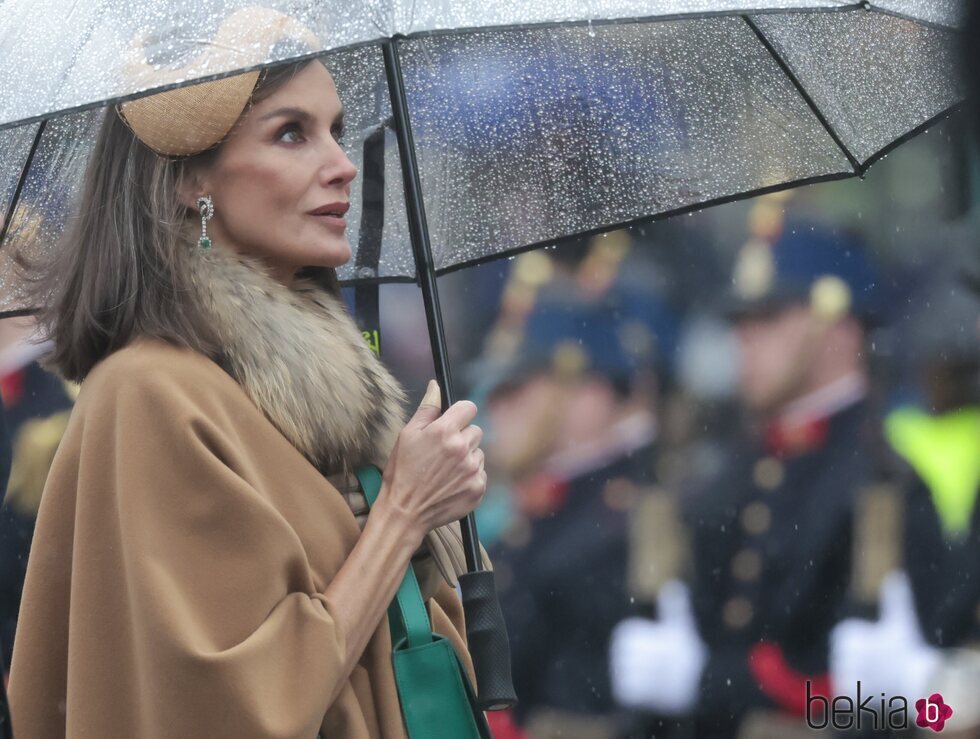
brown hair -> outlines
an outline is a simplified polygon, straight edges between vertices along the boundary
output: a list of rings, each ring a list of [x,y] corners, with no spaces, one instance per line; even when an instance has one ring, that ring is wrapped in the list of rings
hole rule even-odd
[[[137,139],[112,107],[106,113],[87,167],[81,194],[58,248],[45,260],[29,258],[19,249],[15,255],[30,303],[40,307],[37,318],[44,335],[52,340],[54,348],[42,363],[68,380],[80,382],[97,362],[139,337],[152,337],[190,348],[213,357],[221,352],[203,309],[191,298],[188,251],[197,246],[188,230],[191,211],[178,200],[178,185],[191,169],[212,163],[221,145],[188,158],[162,158]],[[263,71],[243,114],[287,82],[307,61]],[[335,269],[308,266],[297,275],[311,279],[336,296],[340,291]]]

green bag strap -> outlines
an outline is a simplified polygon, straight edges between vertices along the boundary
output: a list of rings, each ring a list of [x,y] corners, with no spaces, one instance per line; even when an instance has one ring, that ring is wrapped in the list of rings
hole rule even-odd
[[[409,647],[421,646],[433,642],[433,637],[428,616],[412,566],[409,564],[406,573],[388,610],[393,646],[397,646],[402,640],[406,640]],[[376,502],[382,482],[382,472],[373,464],[358,469],[355,473],[360,483],[369,508]]]

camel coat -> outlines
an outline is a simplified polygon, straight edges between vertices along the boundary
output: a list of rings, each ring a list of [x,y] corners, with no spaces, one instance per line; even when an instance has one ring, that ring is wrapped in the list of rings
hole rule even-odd
[[[263,413],[230,375],[204,354],[151,339],[140,339],[100,361],[85,380],[45,488],[25,586],[9,689],[16,739],[68,737],[163,739],[248,738],[314,739],[319,730],[326,739],[372,739],[405,736],[393,677],[387,618],[383,619],[350,677],[340,674],[345,636],[335,620],[335,604],[322,595],[355,544],[360,529],[344,497]],[[444,580],[428,603],[434,631],[448,635],[471,670],[464,641],[462,610],[454,590]]]

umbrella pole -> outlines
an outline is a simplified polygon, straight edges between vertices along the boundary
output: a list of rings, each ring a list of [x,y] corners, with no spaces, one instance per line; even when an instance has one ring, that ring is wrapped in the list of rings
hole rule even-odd
[[[442,390],[443,412],[456,400],[453,386],[433,260],[422,198],[413,138],[410,127],[400,65],[395,42],[389,41],[384,44],[384,58],[403,175],[408,223],[418,279],[422,294],[437,380]],[[479,572],[482,566],[474,517],[470,513],[461,523],[467,568],[471,572]]]
[[[455,401],[447,345],[442,320],[436,276],[421,190],[420,179],[398,51],[398,37],[385,41],[382,49],[405,190],[407,217],[417,274],[422,293],[436,375],[442,391],[443,411]],[[460,521],[468,573],[459,578],[465,615],[468,644],[477,680],[478,702],[482,710],[499,710],[513,706],[517,702],[512,683],[508,638],[494,583],[493,572],[483,570],[475,519],[472,513]]]

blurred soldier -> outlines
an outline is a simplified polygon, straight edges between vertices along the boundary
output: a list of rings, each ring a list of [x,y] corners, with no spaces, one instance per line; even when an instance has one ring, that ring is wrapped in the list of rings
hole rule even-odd
[[[682,500],[693,562],[689,587],[676,580],[662,587],[655,619],[630,618],[617,628],[611,651],[613,685],[621,704],[659,716],[648,736],[666,736],[664,717],[690,717],[678,735],[708,737],[761,736],[786,737],[803,728],[808,687],[813,694],[828,696],[827,638],[846,600],[851,569],[851,532],[855,493],[875,475],[863,448],[870,420],[866,400],[868,378],[863,358],[866,324],[872,308],[874,273],[860,243],[848,236],[802,225],[772,229],[772,241],[752,239],[739,255],[730,310],[741,354],[740,399],[758,427],[732,450],[718,477]]]
[[[39,366],[37,360],[48,346],[31,341],[34,326],[33,319],[13,318],[0,321],[0,395],[5,406],[5,417],[13,454],[8,490],[0,502],[0,639],[2,643],[4,664],[9,666],[26,566],[38,507],[49,467],[66,426],[75,390]]]
[[[11,461],[11,455],[10,442],[5,420],[5,416],[2,396],[0,396],[0,501],[5,496]],[[6,693],[6,663],[1,663],[0,670],[3,674],[3,681],[0,685],[0,724],[5,730],[9,730],[10,722],[11,721]]]
[[[12,454],[10,446],[10,440],[5,417],[2,395],[0,395],[0,500],[6,495],[6,488],[9,476]]]
[[[831,662],[838,691],[860,679],[870,692],[907,696],[911,701],[938,691],[956,711],[947,728],[955,732],[980,728],[980,711],[975,698],[980,689],[980,651],[969,653],[956,650],[965,647],[980,649],[980,420],[980,301],[960,282],[944,280],[912,303],[910,345],[924,395],[925,410],[905,406],[891,413],[886,420],[887,438],[908,465],[899,539],[901,572],[892,573],[883,585],[878,620],[847,619],[833,631]]]
[[[651,365],[655,339],[650,330],[657,309],[634,296],[628,300],[614,288],[589,296],[565,283],[567,290],[539,296],[526,322],[519,352],[499,373],[488,399],[488,467],[509,479],[517,513],[493,555],[498,586],[511,641],[515,686],[520,699],[517,719],[529,736],[602,739],[619,733],[608,677],[608,640],[612,627],[631,611],[626,583],[628,517],[640,490],[652,480],[656,426],[651,407]]]

